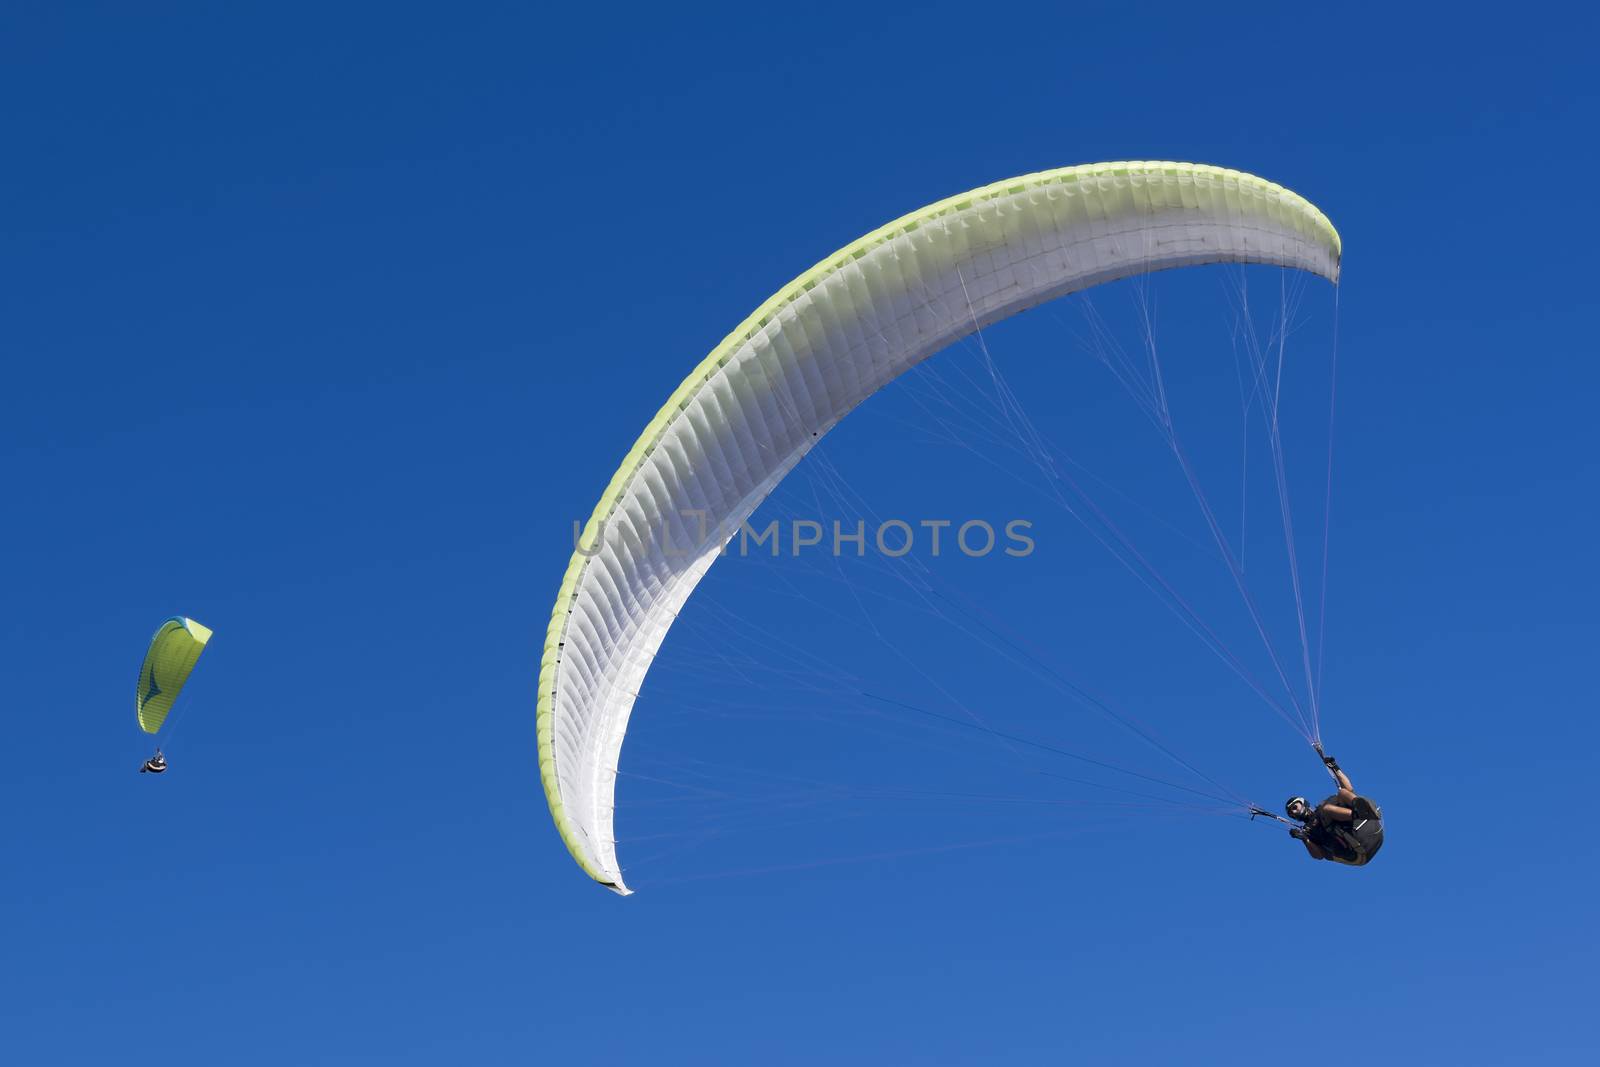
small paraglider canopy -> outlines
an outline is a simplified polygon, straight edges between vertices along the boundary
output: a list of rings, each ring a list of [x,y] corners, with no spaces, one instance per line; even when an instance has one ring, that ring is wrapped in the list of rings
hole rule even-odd
[[[136,713],[139,726],[146,734],[156,734],[161,728],[212,634],[210,629],[188,617],[174,617],[164,622],[153,637],[140,670],[136,695]]]

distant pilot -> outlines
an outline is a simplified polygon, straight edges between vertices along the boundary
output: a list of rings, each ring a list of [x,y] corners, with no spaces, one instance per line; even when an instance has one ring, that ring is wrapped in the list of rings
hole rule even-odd
[[[140,769],[140,773],[150,773],[157,774],[164,773],[168,767],[167,761],[159,748],[153,757],[144,762]]]

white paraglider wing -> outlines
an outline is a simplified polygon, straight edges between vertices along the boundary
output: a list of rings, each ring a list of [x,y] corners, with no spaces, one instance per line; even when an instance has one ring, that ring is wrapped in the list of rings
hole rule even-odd
[[[1196,264],[1261,262],[1308,271],[1337,282],[1340,256],[1339,236],[1324,215],[1304,199],[1274,184],[1240,172],[1192,164],[1139,162],[1074,167],[1023,176],[947,199],[876,230],[824,260],[777,293],[727,337],[685,380],[644,430],[605,490],[580,540],[559,590],[542,655],[536,706],[541,780],[559,833],[584,872],[620,893],[627,893],[616,853],[612,817],[618,759],[634,702],[665,633],[723,545],[793,466],[847,413],[896,376],[978,328],[1064,294],[1130,275]]]

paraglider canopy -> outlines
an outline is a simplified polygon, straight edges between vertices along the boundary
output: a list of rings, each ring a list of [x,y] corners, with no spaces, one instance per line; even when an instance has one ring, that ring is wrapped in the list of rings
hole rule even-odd
[[[1313,204],[1280,186],[1241,172],[1184,162],[1122,162],[1059,169],[1021,176],[940,201],[870,233],[822,261],[771,297],[695,367],[640,435],[594,508],[553,606],[541,661],[536,714],[540,775],[555,826],[577,863],[595,882],[627,894],[612,827],[618,762],[632,707],[666,633],[728,538],[818,441],[866,398],[924,359],[984,326],[1046,301],[1110,281],[1165,269],[1217,263],[1270,263],[1338,281],[1341,244],[1332,224]]]
[[[139,726],[146,734],[155,734],[160,730],[212,633],[210,629],[189,618],[175,617],[164,622],[153,637],[140,670],[136,698],[136,715]]]

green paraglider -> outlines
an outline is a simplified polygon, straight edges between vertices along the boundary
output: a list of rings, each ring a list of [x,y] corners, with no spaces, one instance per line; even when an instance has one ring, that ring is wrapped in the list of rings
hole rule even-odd
[[[144,733],[153,735],[161,731],[183,688],[212,635],[212,631],[194,620],[183,617],[174,617],[164,622],[152,638],[139,672],[136,694],[136,716],[139,727]],[[162,773],[168,767],[159,747],[155,755],[141,767],[141,772]]]

